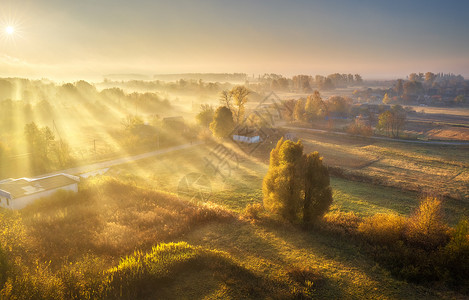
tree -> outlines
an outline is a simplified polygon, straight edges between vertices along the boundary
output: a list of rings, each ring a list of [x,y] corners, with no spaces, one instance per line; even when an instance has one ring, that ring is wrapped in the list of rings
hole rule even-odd
[[[143,119],[136,115],[132,115],[128,114],[125,118],[122,119],[121,123],[124,128],[124,130],[131,131],[135,128],[140,126],[144,124],[144,123]]]
[[[328,77],[327,76],[321,84],[319,84],[319,89],[324,90],[330,90],[335,89],[335,86],[331,78]]]
[[[305,224],[311,224],[326,212],[332,202],[332,192],[330,186],[330,181],[327,169],[322,163],[322,159],[317,152],[311,153],[307,155],[303,155],[303,146],[300,141],[295,143],[288,140],[284,141],[282,137],[278,142],[275,148],[271,151],[269,169],[264,179],[263,184],[264,205],[266,209],[292,222],[301,221]]]
[[[423,92],[423,88],[421,82],[417,81],[407,81],[403,86],[404,94],[409,95],[414,95]]]
[[[28,143],[29,149],[33,155],[41,157],[43,159],[47,159],[50,142],[54,140],[53,134],[49,127],[40,128],[33,122],[25,125],[25,130],[26,140]]]
[[[447,233],[448,228],[444,222],[442,214],[442,201],[438,197],[429,195],[422,199],[418,208],[417,208],[409,219],[406,225],[405,236],[408,242],[429,249],[434,249],[445,244],[448,238]]]
[[[323,215],[329,208],[332,202],[332,190],[330,186],[330,179],[327,167],[322,164],[322,157],[320,157],[318,152],[306,154],[305,161],[306,161],[305,166],[304,200],[303,213],[303,221],[305,224],[309,224],[313,222]]]
[[[70,147],[67,142],[61,141],[57,141],[59,142],[54,143],[51,149],[51,150],[55,155],[56,159],[57,157],[58,166],[62,168],[70,165],[73,161],[73,159],[71,155],[71,151]]]
[[[345,98],[341,96],[332,96],[326,101],[327,107],[327,111],[330,113],[334,113],[337,115],[345,117],[348,113],[350,108],[350,102],[351,102],[349,98]]]
[[[231,109],[232,107],[232,96],[229,90],[223,90],[220,94],[219,99],[221,106],[225,106]]]
[[[361,75],[357,74],[355,74],[355,80],[357,84],[361,84],[363,83],[363,79],[362,79]]]
[[[399,105],[395,105],[391,108],[392,116],[393,116],[392,121],[392,128],[393,136],[395,137],[399,137],[399,133],[402,128],[404,127],[407,115],[407,113],[403,107]]]
[[[297,101],[293,99],[289,99],[291,100],[287,100],[283,101],[283,105],[281,106],[285,109],[281,110],[283,119],[284,119],[291,122],[292,121],[294,120],[294,112],[295,106]]]
[[[288,140],[284,141],[283,138],[278,141],[277,145],[271,152],[269,169],[263,181],[264,206],[268,210],[290,221],[294,221],[298,220],[300,216],[301,200],[302,177],[301,174],[303,146],[300,141],[296,143]]]
[[[455,104],[463,104],[467,101],[466,100],[464,95],[459,95],[455,97],[453,101],[454,101]]]
[[[430,86],[436,78],[436,75],[434,73],[430,72],[426,72],[425,75],[425,82],[429,84]]]
[[[414,73],[410,73],[412,74],[409,74],[409,81],[418,81],[419,79],[418,74]]]
[[[293,114],[295,119],[296,120],[300,121],[304,121],[306,119],[305,112],[305,101],[304,99],[301,99],[297,100],[295,105]]]
[[[311,121],[318,117],[323,116],[326,114],[326,110],[327,110],[326,106],[320,95],[319,91],[315,90],[313,94],[313,95],[308,96],[306,101],[305,108],[306,117],[308,121]]]
[[[394,105],[391,109],[384,112],[379,115],[379,121],[378,126],[381,130],[385,130],[387,135],[394,137],[399,137],[400,130],[404,127],[406,119],[406,115],[407,115],[405,110],[402,106],[398,105]]]
[[[391,131],[392,115],[390,111],[388,110],[379,115],[378,128],[385,131],[386,133],[386,135],[390,135]]]
[[[389,97],[387,93],[386,93],[383,98],[382,102],[383,104],[387,104],[391,103],[391,98]]]
[[[52,132],[48,126],[40,128],[33,122],[25,125],[24,131],[28,147],[32,155],[31,165],[34,169],[40,171],[45,171],[51,162],[49,155],[52,146],[55,138]]]
[[[234,111],[236,120],[236,124],[240,124],[241,120],[242,122],[243,120],[245,109],[245,105],[248,100],[248,96],[250,92],[246,87],[242,86],[235,86],[230,92],[231,95],[233,99],[235,108]]]
[[[233,119],[233,115],[231,110],[225,106],[221,106],[216,110],[212,121],[209,126],[214,136],[221,138],[225,138],[232,132],[235,126]]]
[[[403,85],[403,81],[402,79],[398,79],[396,85],[395,90],[396,92],[399,97],[402,96],[404,90]]]
[[[201,126],[208,127],[213,120],[214,114],[214,110],[212,106],[208,104],[201,104],[200,108],[200,112],[196,115],[196,118],[198,122]]]

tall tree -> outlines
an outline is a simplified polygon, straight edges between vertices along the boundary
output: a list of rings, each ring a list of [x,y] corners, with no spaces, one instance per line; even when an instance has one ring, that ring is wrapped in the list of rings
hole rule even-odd
[[[378,120],[378,128],[386,132],[387,135],[391,135],[392,113],[388,110],[379,115]]]
[[[306,120],[305,109],[305,101],[304,99],[300,99],[298,100],[297,100],[295,105],[294,107],[294,111],[293,113],[295,120],[299,121],[303,121]]]
[[[436,75],[434,73],[430,72],[426,72],[425,75],[425,82],[430,85],[431,85],[436,78]]]
[[[240,124],[243,120],[245,111],[245,105],[248,100],[248,96],[250,92],[246,87],[242,86],[237,86],[232,89],[230,93],[233,99],[234,105],[234,110],[236,122],[236,124]]]
[[[404,90],[403,85],[403,81],[402,79],[398,79],[396,84],[395,89],[396,92],[399,97],[402,96]]]
[[[220,92],[219,99],[221,106],[225,106],[231,109],[232,107],[232,96],[229,90],[224,90]]]
[[[309,224],[315,221],[326,212],[332,201],[332,195],[329,176],[327,169],[322,163],[322,159],[317,152],[306,155],[303,154],[303,146],[299,140],[297,143],[281,138],[278,142],[275,148],[271,151],[269,169],[263,181],[263,185],[264,205],[266,209],[292,222],[301,221],[305,224]]]
[[[305,224],[309,224],[313,222],[323,215],[329,208],[332,202],[332,190],[330,186],[330,179],[327,167],[322,164],[322,157],[320,157],[318,152],[306,154],[305,161],[304,194],[303,221]]]
[[[48,126],[40,128],[33,122],[25,125],[24,130],[25,135],[28,147],[32,155],[31,165],[34,170],[39,171],[45,171],[49,166],[51,162],[49,155],[50,150],[55,138],[52,132]]]
[[[292,99],[288,100],[283,101],[283,105],[282,106],[284,109],[281,110],[282,114],[282,116],[285,120],[290,121],[290,122],[294,120],[294,111],[296,103],[296,100]]]
[[[355,80],[357,84],[362,84],[363,82],[362,76],[359,74],[355,74]]]
[[[319,91],[315,90],[313,94],[313,95],[308,96],[306,101],[305,108],[306,117],[308,121],[312,121],[318,117],[323,116],[326,114],[326,110],[327,110],[326,106],[320,95]]]
[[[214,114],[214,110],[212,106],[208,104],[201,104],[200,108],[200,112],[196,115],[196,119],[197,121],[201,126],[208,127],[213,120]]]
[[[302,179],[301,173],[302,171],[302,158],[303,146],[300,141],[296,143],[288,140],[284,141],[282,137],[278,142],[276,147],[271,152],[269,169],[263,181],[264,206],[270,211],[281,216],[286,219],[294,222],[300,218]]]
[[[233,119],[232,111],[228,107],[222,106],[215,111],[213,120],[210,124],[210,129],[215,137],[224,138],[228,136],[233,130],[235,126]]]
[[[407,113],[403,107],[399,105],[394,105],[391,109],[384,112],[379,115],[379,120],[378,127],[382,130],[386,131],[386,134],[393,137],[399,137],[401,129],[404,127]]]

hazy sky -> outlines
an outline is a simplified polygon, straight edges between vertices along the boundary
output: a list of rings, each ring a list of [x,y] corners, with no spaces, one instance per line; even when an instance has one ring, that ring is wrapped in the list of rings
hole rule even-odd
[[[469,77],[469,1],[395,0],[292,1],[226,0],[187,1],[179,0],[164,1],[146,0],[44,0],[0,1],[0,76],[26,76],[56,78],[63,75],[67,78],[98,78],[104,73],[136,73],[229,72],[299,74],[361,73],[365,78],[382,77],[403,77],[411,72],[452,72]],[[16,30],[9,36],[5,30],[8,25]]]

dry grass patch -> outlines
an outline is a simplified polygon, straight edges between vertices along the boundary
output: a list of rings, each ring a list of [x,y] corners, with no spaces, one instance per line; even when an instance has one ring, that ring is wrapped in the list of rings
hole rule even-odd
[[[35,243],[44,258],[61,261],[65,259],[72,260],[86,253],[116,257],[130,253],[136,249],[148,249],[153,245],[184,233],[203,223],[230,219],[232,214],[218,207],[191,204],[180,200],[175,196],[171,194],[140,187],[130,181],[123,181],[107,177],[102,177],[84,183],[79,193],[75,194],[62,192],[56,194],[50,198],[41,200],[26,208],[22,212],[26,230]]]

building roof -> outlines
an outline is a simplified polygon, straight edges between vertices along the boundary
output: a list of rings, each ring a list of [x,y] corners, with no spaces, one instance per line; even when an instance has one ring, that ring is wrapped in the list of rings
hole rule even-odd
[[[58,188],[73,184],[78,182],[79,178],[71,175],[65,174],[59,174],[35,179],[26,178],[22,178],[6,181],[0,182],[0,195],[10,199],[18,198],[20,197]]]

